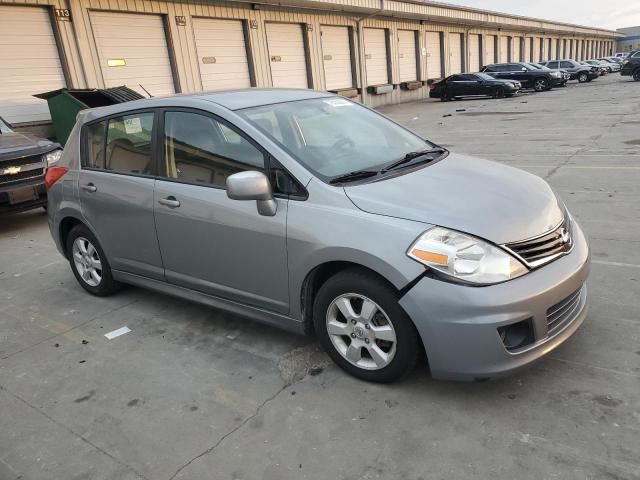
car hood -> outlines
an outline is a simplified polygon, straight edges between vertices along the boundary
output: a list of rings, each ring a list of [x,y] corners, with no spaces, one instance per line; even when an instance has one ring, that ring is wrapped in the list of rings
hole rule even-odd
[[[0,159],[35,154],[44,153],[55,148],[60,148],[59,145],[49,140],[41,138],[31,134],[27,134],[12,132],[0,134]]]
[[[441,226],[472,234],[499,244],[527,239],[549,231],[560,223],[563,217],[563,210],[555,194],[546,182],[533,174],[497,163],[468,156],[451,153],[443,160],[426,167],[379,181],[345,187],[346,194],[359,209],[370,213],[389,216]]]

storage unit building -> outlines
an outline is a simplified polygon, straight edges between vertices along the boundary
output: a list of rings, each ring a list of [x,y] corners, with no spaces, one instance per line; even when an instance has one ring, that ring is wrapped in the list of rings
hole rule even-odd
[[[147,96],[248,87],[279,87],[312,88],[336,91],[373,106],[426,98],[430,94],[425,82],[455,73],[479,69],[485,64],[531,57],[531,48],[525,41],[544,38],[557,49],[559,40],[573,39],[575,56],[583,56],[581,45],[591,46],[592,53],[611,51],[615,39],[624,35],[612,31],[433,3],[408,0],[381,2],[377,0],[314,0],[312,9],[307,0],[271,1],[254,4],[232,0],[72,0],[2,0],[0,7],[0,83],[0,114],[18,125],[45,125],[49,116],[45,104],[31,95],[64,87],[80,89],[126,85]],[[545,49],[533,58],[551,59],[551,44]]]

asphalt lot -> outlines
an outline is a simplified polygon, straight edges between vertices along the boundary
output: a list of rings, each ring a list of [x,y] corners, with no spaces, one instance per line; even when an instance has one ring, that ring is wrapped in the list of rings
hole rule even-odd
[[[548,179],[589,234],[592,242],[591,311],[582,329],[562,347],[527,370],[503,380],[476,385],[433,381],[424,367],[395,385],[372,385],[353,379],[329,363],[312,339],[296,336],[204,307],[131,287],[111,298],[94,298],[84,292],[54,247],[41,210],[0,219],[0,479],[282,479],[639,479],[640,471],[640,85],[616,74],[595,81],[539,94],[524,94],[512,99],[412,103],[381,109],[387,114],[448,148],[517,166]],[[102,334],[127,325],[132,332],[109,341]]]

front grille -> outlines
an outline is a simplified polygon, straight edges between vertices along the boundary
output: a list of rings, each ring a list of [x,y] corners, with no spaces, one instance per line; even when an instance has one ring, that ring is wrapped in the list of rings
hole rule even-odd
[[[32,155],[19,158],[13,158],[8,160],[0,161],[0,175],[6,168],[15,167],[28,165],[35,164],[43,164],[43,159],[42,155]]]
[[[40,177],[44,174],[44,170],[42,166],[38,168],[29,170],[21,171],[15,174],[1,174],[5,170],[0,170],[0,185],[7,184],[22,180]]]
[[[546,313],[548,333],[551,332],[566,322],[574,318],[579,310],[582,287],[580,288],[557,304],[549,308]]]
[[[550,232],[528,240],[507,244],[503,246],[531,267],[536,267],[545,264],[562,255],[571,251],[573,244],[571,236],[569,221],[565,218],[562,223]]]

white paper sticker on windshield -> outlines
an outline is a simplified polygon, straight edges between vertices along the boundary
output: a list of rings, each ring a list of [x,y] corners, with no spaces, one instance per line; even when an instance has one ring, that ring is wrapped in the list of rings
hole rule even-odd
[[[124,124],[126,134],[132,134],[141,133],[142,131],[141,119],[138,117],[132,117],[124,119]]]
[[[344,99],[340,98],[332,98],[330,99],[324,100],[324,102],[334,107],[341,107],[354,105],[350,102]]]

